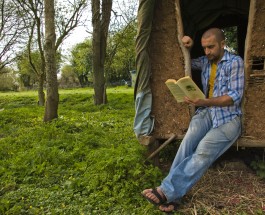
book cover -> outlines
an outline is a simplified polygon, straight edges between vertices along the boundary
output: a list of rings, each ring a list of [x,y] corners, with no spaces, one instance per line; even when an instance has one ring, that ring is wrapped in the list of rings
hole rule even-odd
[[[165,83],[177,101],[178,102],[183,102],[185,96],[191,99],[197,99],[195,98],[204,99],[205,97],[205,96],[198,86],[196,84],[189,76],[186,76],[177,80],[173,79],[168,79]]]

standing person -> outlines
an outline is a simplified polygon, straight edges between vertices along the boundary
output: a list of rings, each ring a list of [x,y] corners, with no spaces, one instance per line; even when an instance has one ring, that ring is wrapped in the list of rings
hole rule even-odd
[[[167,177],[165,177],[160,186],[154,189],[146,189],[141,193],[148,201],[155,205],[159,205],[160,211],[169,212],[176,210],[176,201],[182,198],[196,183],[219,156],[223,154],[236,140],[239,136],[241,132],[241,123],[240,119],[242,114],[241,107],[241,100],[243,95],[244,83],[244,69],[243,60],[238,56],[232,54],[224,49],[225,45],[225,37],[223,31],[217,28],[211,28],[202,35],[201,42],[205,55],[197,59],[192,60],[192,68],[202,69],[201,78],[204,92],[207,99],[195,99],[185,98],[185,103],[199,107],[192,118],[187,132],[179,148]],[[185,47],[190,48],[193,44],[192,38],[184,36],[182,40]]]

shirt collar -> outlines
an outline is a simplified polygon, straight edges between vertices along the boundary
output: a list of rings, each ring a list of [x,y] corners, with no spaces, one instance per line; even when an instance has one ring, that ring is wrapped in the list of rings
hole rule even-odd
[[[228,61],[231,56],[230,52],[228,52],[225,48],[224,53],[224,54],[219,63],[223,61]],[[206,58],[208,62],[208,64],[211,64],[211,60],[210,62],[207,57]]]
[[[224,50],[224,54],[220,62],[229,60],[230,56],[231,56],[230,52],[229,52],[226,50]]]

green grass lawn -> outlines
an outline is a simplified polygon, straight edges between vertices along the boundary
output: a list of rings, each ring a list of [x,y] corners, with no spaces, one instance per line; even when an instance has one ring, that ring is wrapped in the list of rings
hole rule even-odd
[[[37,91],[10,93],[0,93],[0,215],[73,215],[77,214],[94,215],[155,215],[161,213],[144,199],[140,194],[143,189],[158,186],[163,176],[161,170],[151,165],[143,165],[146,157],[146,149],[138,143],[133,130],[134,109],[133,88],[118,87],[107,90],[109,104],[97,106],[93,105],[93,89],[89,88],[84,89],[60,90],[59,118],[49,123],[43,123],[44,108],[37,105]],[[251,173],[220,168],[210,170],[188,194],[176,214],[184,215],[189,214],[236,214],[240,215],[253,214],[262,214],[264,210],[264,183]],[[171,144],[160,153],[160,160],[166,160],[170,164],[177,148],[175,144]],[[231,205],[231,201],[235,196],[240,197],[240,201]],[[235,187],[232,181],[241,181],[245,183],[238,183]],[[246,187],[255,193],[251,196]]]
[[[43,123],[44,107],[37,106],[37,91],[11,93],[0,93],[0,214],[108,214],[160,214],[140,196],[140,192],[147,187],[152,187],[160,181],[162,177],[161,171],[154,167],[144,165],[145,149],[138,142],[133,131],[134,106],[133,89],[123,87],[107,89],[109,104],[98,106],[93,105],[93,90],[88,88],[84,89],[60,90],[60,99],[58,112],[59,118],[50,123]]]

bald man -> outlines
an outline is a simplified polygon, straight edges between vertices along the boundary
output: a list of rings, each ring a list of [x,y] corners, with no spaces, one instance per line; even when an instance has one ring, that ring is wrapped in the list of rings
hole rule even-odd
[[[151,204],[158,205],[160,210],[166,212],[170,212],[177,209],[177,202],[189,191],[202,176],[218,157],[222,155],[236,140],[240,136],[241,130],[241,100],[243,95],[244,83],[244,66],[243,61],[240,57],[233,54],[224,49],[225,45],[225,37],[223,31],[217,28],[211,28],[202,35],[201,42],[205,55],[197,59],[192,60],[192,68],[202,70],[201,77],[205,99],[195,99],[185,98],[185,103],[198,107],[196,112],[191,121],[187,132],[181,143],[170,170],[166,178],[162,181],[161,185],[154,189],[146,189],[141,193]],[[182,40],[184,46],[190,49],[194,43],[189,36],[184,36]]]

